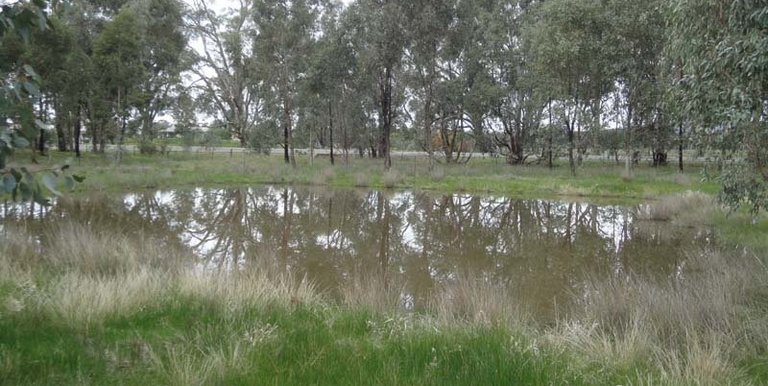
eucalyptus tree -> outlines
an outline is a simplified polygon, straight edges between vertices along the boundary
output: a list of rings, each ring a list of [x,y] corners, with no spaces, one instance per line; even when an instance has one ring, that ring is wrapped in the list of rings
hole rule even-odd
[[[486,122],[491,115],[492,109],[503,92],[494,81],[488,58],[491,36],[488,32],[496,17],[502,14],[506,5],[503,1],[492,1],[474,2],[456,1],[457,20],[449,30],[449,42],[447,56],[448,63],[454,70],[454,74],[448,73],[458,83],[457,94],[454,98],[458,107],[458,116],[462,134],[466,132],[471,133],[474,139],[470,141],[452,141],[454,150],[460,153],[461,147],[468,146],[469,152],[474,146],[487,153],[494,146],[490,136],[485,134],[488,128]]]
[[[156,135],[154,128],[154,121],[157,115],[170,107],[172,100],[170,93],[173,87],[180,82],[179,76],[183,68],[182,55],[187,45],[186,38],[183,33],[182,4],[177,0],[136,0],[130,5],[135,11],[140,21],[141,43],[140,59],[144,68],[144,75],[136,93],[135,102],[141,121],[141,135],[146,140],[152,140]]]
[[[35,172],[30,172],[23,164],[19,165],[7,160],[15,150],[28,147],[36,129],[40,128],[39,120],[35,120],[32,104],[35,99],[39,99],[41,94],[39,89],[42,79],[30,64],[25,62],[24,52],[28,47],[31,35],[38,31],[46,31],[50,26],[47,13],[48,2],[41,0],[31,2],[20,1],[9,4],[3,4],[0,8],[0,72],[0,174],[2,181],[0,188],[0,195],[10,195],[13,200],[20,199],[45,205],[49,203],[40,186],[45,186],[52,194],[60,194],[57,188],[59,177],[69,189],[74,186],[75,181],[82,181],[82,177],[70,174],[68,166]],[[39,173],[43,175],[39,179],[34,175]]]
[[[377,75],[378,69],[373,58],[374,46],[369,38],[371,26],[369,22],[371,16],[366,6],[356,2],[345,8],[340,15],[341,30],[345,31],[344,35],[353,62],[350,68],[349,85],[346,96],[342,119],[345,123],[342,128],[343,143],[356,148],[359,156],[363,157],[367,151],[371,157],[375,158],[380,155],[379,148],[381,144],[381,129],[379,117],[381,113],[380,92]]]
[[[90,1],[70,1],[67,6],[55,9],[51,16],[52,22],[58,23],[58,33],[67,33],[70,37],[71,41],[58,73],[50,81],[55,95],[56,129],[59,142],[59,150],[73,149],[78,158],[81,153],[81,134],[87,126],[93,139],[104,138],[101,132],[104,126],[96,118],[96,105],[104,105],[103,88],[99,85],[94,58],[93,42],[113,14],[95,7]]]
[[[318,115],[324,118],[327,126],[329,137],[327,142],[330,148],[330,163],[335,164],[334,141],[334,121],[342,133],[342,142],[346,160],[348,157],[349,140],[347,132],[347,121],[344,116],[345,106],[350,105],[350,96],[354,95],[351,89],[353,83],[354,69],[357,59],[354,52],[349,32],[342,27],[339,10],[333,3],[328,3],[325,8],[321,19],[322,35],[318,40],[312,54],[308,68],[308,80],[305,90],[311,98],[317,99],[316,107]]]
[[[506,154],[507,164],[522,164],[526,159],[541,125],[543,111],[545,104],[544,91],[537,87],[538,80],[534,74],[528,48],[521,38],[524,21],[531,6],[531,1],[505,0],[497,2],[494,12],[486,12],[484,20],[485,60],[493,87],[489,87],[487,92],[492,104],[491,113],[493,120],[501,125],[502,131],[501,135],[495,135],[495,142]]]
[[[675,85],[682,113],[700,128],[700,134],[711,138],[726,153],[725,167],[720,179],[722,189],[720,199],[732,207],[746,203],[754,214],[768,208],[768,54],[766,56],[768,12],[763,1],[671,0],[665,9],[669,28],[666,53],[680,75]]]
[[[62,83],[57,76],[61,71],[67,52],[71,49],[73,44],[71,34],[64,24],[54,18],[48,17],[48,25],[52,28],[34,29],[30,35],[28,44],[10,44],[9,51],[3,53],[7,57],[18,56],[18,60],[31,66],[39,76],[37,84],[39,91],[31,100],[35,108],[35,117],[39,123],[37,139],[37,146],[42,154],[45,149],[46,134],[49,121],[53,114],[57,99],[57,92]]]
[[[206,101],[212,111],[223,118],[230,133],[239,140],[242,146],[246,146],[255,129],[260,116],[262,102],[257,89],[258,83],[252,37],[254,25],[252,17],[254,5],[250,1],[240,0],[238,8],[228,10],[225,16],[219,15],[202,0],[193,0],[187,20],[187,27],[193,39],[199,42],[200,49],[190,52],[195,62],[190,71],[196,76],[193,83],[195,89],[200,92],[202,101]]]
[[[405,73],[417,103],[417,119],[422,127],[423,135],[421,143],[422,147],[427,153],[431,164],[433,159],[433,126],[435,122],[435,94],[437,85],[440,79],[440,58],[446,44],[446,31],[455,18],[454,1],[422,1],[416,3],[416,7],[409,21],[408,31],[411,44],[405,55],[406,69]]]
[[[318,0],[280,0],[276,1],[256,0],[254,4],[253,17],[254,22],[258,27],[255,32],[253,49],[256,55],[259,76],[263,90],[277,96],[275,100],[281,107],[272,111],[279,111],[279,117],[271,117],[281,123],[283,135],[284,161],[295,166],[295,157],[292,137],[295,118],[295,110],[298,93],[306,76],[308,64],[307,58],[311,55],[315,40],[313,36],[318,30],[318,20],[322,7],[322,2]]]
[[[620,119],[624,124],[626,160],[624,164],[628,174],[633,164],[630,156],[636,135],[643,135],[654,152],[654,160],[659,161],[659,154],[665,154],[667,124],[662,106],[661,59],[663,44],[664,23],[660,9],[662,2],[653,0],[636,3],[615,0],[608,3],[607,10],[610,15],[609,20],[611,24],[607,34],[612,51],[607,54],[613,66],[612,73],[617,85],[617,102],[615,106],[624,113],[625,119]],[[599,91],[595,95],[604,93]]]
[[[360,47],[363,52],[361,57],[365,70],[376,86],[376,96],[375,100],[378,107],[378,125],[379,129],[378,148],[378,153],[384,160],[385,170],[391,168],[391,134],[397,113],[398,108],[402,101],[393,99],[397,95],[398,87],[402,90],[403,85],[397,77],[401,69],[404,50],[407,45],[407,36],[405,26],[406,17],[413,14],[411,9],[417,2],[401,0],[361,0],[350,5],[347,11],[356,13],[358,22],[356,28],[360,38],[357,42],[364,45]]]
[[[86,72],[89,66],[82,49],[76,40],[75,29],[55,14],[50,16],[50,21],[54,25],[52,33],[53,37],[42,46],[44,55],[56,65],[46,68],[47,74],[43,74],[44,83],[42,87],[48,95],[55,114],[54,123],[57,141],[57,147],[59,151],[79,150],[79,142],[75,145],[74,131],[75,113],[80,105],[78,97],[87,86],[89,82],[85,80],[78,82],[78,78]],[[75,58],[81,63],[75,64]]]
[[[47,8],[46,22],[50,28],[31,28],[26,35],[27,44],[22,44],[22,38],[14,35],[5,35],[4,40],[2,57],[9,60],[8,63],[28,63],[38,75],[36,84],[39,90],[34,97],[30,106],[34,106],[37,120],[42,124],[35,128],[40,132],[38,145],[42,147],[46,139],[45,132],[50,119],[55,116],[54,120],[59,150],[65,151],[71,147],[72,134],[64,127],[69,120],[68,114],[72,109],[72,96],[76,91],[85,89],[92,79],[91,75],[85,73],[89,67],[89,59],[80,57],[76,64],[72,60],[73,56],[81,56],[83,50],[79,38],[79,26],[71,21],[72,10],[79,7],[80,3],[74,3],[65,7],[58,3]],[[73,74],[78,73],[80,79],[74,79]]]
[[[606,81],[610,81],[610,47],[605,40],[608,36],[609,25],[603,2],[599,0],[550,0],[539,4],[527,23],[524,39],[530,46],[532,65],[540,87],[547,91],[547,96],[552,102],[556,120],[567,137],[570,170],[572,174],[576,175],[576,158],[574,152],[581,135],[582,128],[596,128],[596,123],[587,113],[589,107],[602,98]]]
[[[175,93],[174,103],[172,105],[172,116],[175,122],[175,132],[183,138],[184,144],[190,146],[194,143],[195,135],[195,130],[197,126],[197,118],[196,113],[198,109],[197,101],[193,95],[191,95],[190,90],[182,86],[177,86]]]
[[[411,9],[410,14],[422,14],[412,20],[412,24],[417,25],[406,52],[410,54],[415,81],[416,95],[423,98],[422,120],[426,119],[429,123],[425,128],[425,132],[431,132],[432,126],[436,126],[436,134],[430,138],[427,147],[430,154],[432,147],[437,146],[442,153],[445,162],[467,161],[469,157],[465,155],[471,151],[473,141],[468,138],[473,131],[476,138],[482,138],[483,124],[488,111],[489,89],[490,83],[482,57],[483,38],[481,33],[482,15],[486,8],[475,2],[448,1],[438,5],[428,2],[416,3],[422,6],[423,10]],[[433,23],[426,24],[423,18],[435,14]]]
[[[128,119],[133,101],[139,91],[138,86],[146,75],[146,70],[141,60],[142,41],[141,34],[140,17],[132,7],[122,7],[114,18],[105,24],[104,28],[93,42],[93,57],[97,73],[98,85],[105,100],[109,105],[108,109],[100,111],[104,116],[117,119],[112,126],[118,128],[118,133],[110,133],[116,136],[119,143],[123,140],[126,133]],[[101,137],[99,142],[103,145],[105,138]]]

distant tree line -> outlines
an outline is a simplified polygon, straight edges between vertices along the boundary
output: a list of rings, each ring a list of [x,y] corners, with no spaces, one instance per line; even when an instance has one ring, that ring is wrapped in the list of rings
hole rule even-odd
[[[261,150],[281,145],[286,163],[295,163],[294,147],[331,147],[347,161],[352,153],[380,158],[389,169],[393,144],[427,152],[431,161],[451,163],[466,161],[473,151],[502,155],[509,164],[536,162],[552,165],[557,156],[566,155],[573,175],[590,151],[608,152],[630,172],[639,151],[652,155],[655,166],[667,163],[669,150],[677,150],[677,166],[683,170],[683,148],[716,149],[724,165],[722,199],[735,205],[747,199],[755,211],[765,207],[768,197],[768,131],[766,125],[768,110],[768,7],[759,0],[539,0],[357,0],[346,6],[335,0],[242,0],[223,12],[204,0],[81,0],[42,2],[16,1],[3,7],[3,19],[21,21],[20,8],[47,17],[47,28],[32,28],[25,34],[2,32],[0,66],[6,85],[25,76],[23,69],[34,69],[40,91],[29,94],[27,119],[38,123],[35,138],[27,138],[41,146],[53,137],[59,150],[80,152],[79,138],[87,134],[97,152],[133,134],[149,144],[157,135],[156,117],[171,113],[181,134],[194,129],[199,113],[216,117],[241,145]],[[22,120],[18,110],[3,109],[7,123]]]

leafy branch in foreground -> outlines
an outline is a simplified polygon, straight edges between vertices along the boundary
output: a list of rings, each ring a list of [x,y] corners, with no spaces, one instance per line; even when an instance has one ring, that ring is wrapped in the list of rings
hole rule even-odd
[[[2,82],[0,89],[0,172],[1,176],[0,195],[10,195],[13,200],[32,201],[47,206],[48,201],[42,187],[54,195],[61,195],[58,187],[61,182],[68,190],[73,190],[75,182],[80,182],[85,178],[70,173],[68,164],[58,167],[32,171],[26,166],[8,167],[7,162],[15,150],[29,148],[37,130],[44,128],[45,124],[35,117],[32,101],[40,97],[40,88],[41,78],[31,65],[20,62],[0,71]],[[40,0],[30,2],[22,1],[3,5],[0,14],[0,40],[12,35],[18,36],[24,44],[28,43],[31,32],[35,29],[46,30],[49,26],[46,14],[47,2]]]
[[[11,167],[6,170],[2,170],[2,177],[0,187],[0,195],[5,196],[10,195],[12,200],[31,201],[43,205],[48,205],[49,201],[47,197],[49,193],[58,196],[62,195],[60,187],[62,186],[68,191],[72,191],[77,183],[84,181],[84,176],[71,173],[69,164],[64,164],[63,166],[36,170],[31,170],[26,167]]]

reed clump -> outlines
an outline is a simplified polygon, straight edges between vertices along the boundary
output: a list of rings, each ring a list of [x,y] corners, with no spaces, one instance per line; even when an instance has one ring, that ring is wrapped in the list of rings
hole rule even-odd
[[[744,375],[737,365],[753,358],[755,353],[765,349],[768,336],[765,328],[756,328],[754,316],[748,312],[754,299],[749,289],[762,288],[768,284],[768,273],[756,259],[745,256],[731,256],[720,251],[706,250],[691,253],[682,264],[678,276],[662,279],[652,279],[636,274],[604,281],[588,280],[573,315],[547,334],[548,341],[556,346],[561,345],[596,363],[610,363],[616,367],[630,368],[639,364],[659,370],[663,379],[673,383],[690,383],[715,384],[730,379],[742,379]]]
[[[385,171],[382,177],[382,183],[385,188],[391,189],[403,183],[404,179],[398,170],[391,169],[386,171]]]
[[[689,191],[681,194],[672,195],[663,197],[646,205],[643,205],[638,213],[638,218],[642,220],[651,221],[670,221],[676,225],[685,226],[698,226],[711,224],[712,219],[717,208],[711,196],[698,192]]]
[[[180,296],[201,301],[228,312],[236,314],[250,308],[265,307],[271,305],[286,307],[303,304],[316,304],[322,302],[322,297],[310,282],[305,279],[297,279],[290,273],[283,272],[270,274],[269,272],[252,270],[245,272],[218,272],[214,273],[186,271],[176,277],[176,288]]]
[[[340,302],[347,307],[368,309],[369,310],[381,313],[389,313],[401,311],[403,307],[402,298],[404,284],[396,280],[387,280],[379,275],[375,275],[361,273],[352,275],[346,280],[341,283],[339,290]]]
[[[461,277],[456,280],[445,283],[439,287],[430,303],[430,310],[436,316],[437,320],[447,325],[452,325],[460,323],[467,323],[491,326],[495,325],[506,326],[518,326],[527,324],[527,315],[516,301],[514,295],[504,286],[481,278]]]
[[[353,183],[355,187],[369,187],[371,184],[371,178],[369,175],[362,173],[355,173],[353,179]]]

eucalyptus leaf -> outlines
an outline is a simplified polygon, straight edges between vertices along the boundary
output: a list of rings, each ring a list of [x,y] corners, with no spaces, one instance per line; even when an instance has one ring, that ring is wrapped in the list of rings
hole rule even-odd
[[[25,64],[24,63],[23,68],[27,76],[34,78],[38,78],[39,76],[31,65],[27,64]]]
[[[75,181],[72,176],[65,176],[64,179],[64,183],[67,190],[70,191],[74,190],[75,182]]]
[[[14,168],[13,167],[10,171],[11,175],[15,178],[17,184],[21,182],[23,177],[22,178],[22,174],[19,171]]]
[[[25,148],[29,147],[30,143],[28,140],[23,137],[19,136],[15,136],[13,139],[13,146],[16,148]]]
[[[4,175],[2,180],[3,184],[3,188],[4,192],[8,193],[12,193],[13,191],[16,187],[17,183],[15,179],[12,175],[7,174],[5,175]]]
[[[21,196],[21,200],[24,201],[28,201],[32,198],[33,192],[32,188],[31,187],[26,181],[21,181],[18,185],[19,192]]]
[[[24,89],[31,95],[35,97],[37,97],[40,95],[40,91],[38,86],[34,82],[30,82],[28,81],[23,83]]]
[[[57,187],[57,181],[56,177],[50,174],[47,174],[42,176],[41,180],[44,186],[52,193],[57,196],[61,196],[61,193],[56,189]]]
[[[43,206],[50,206],[50,201],[42,195],[42,193],[39,189],[35,189],[33,192],[33,196],[32,198],[34,202],[39,204]]]

